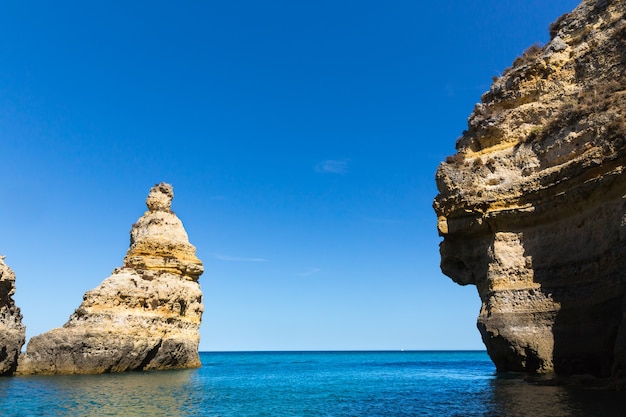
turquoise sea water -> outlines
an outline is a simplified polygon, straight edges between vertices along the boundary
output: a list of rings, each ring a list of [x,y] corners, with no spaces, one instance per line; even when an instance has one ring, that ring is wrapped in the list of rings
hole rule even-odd
[[[494,367],[485,352],[247,352],[243,353],[201,353],[202,368],[193,370],[76,376],[20,377],[0,378],[0,416],[239,416],[390,416],[553,416],[626,416],[626,395],[602,390],[531,386],[514,375],[496,375]]]

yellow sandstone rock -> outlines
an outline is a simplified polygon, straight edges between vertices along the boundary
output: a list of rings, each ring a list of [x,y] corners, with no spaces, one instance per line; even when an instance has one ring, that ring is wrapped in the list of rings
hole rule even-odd
[[[18,357],[25,340],[25,327],[22,323],[22,316],[20,310],[15,304],[13,298],[15,290],[15,273],[4,263],[4,256],[0,256],[0,376],[5,375],[11,375],[15,370],[17,366]]]
[[[551,41],[543,47],[532,47],[496,80],[469,117],[467,130],[457,143],[458,154],[440,165],[436,177],[439,194],[434,201],[439,233],[444,238],[440,248],[442,271],[459,284],[476,284],[482,303],[477,323],[489,353],[499,370],[626,377],[626,325],[624,321],[626,302],[626,61],[626,0],[584,0],[573,12],[558,19],[551,27]]]
[[[64,326],[32,338],[28,344],[26,352],[19,359],[18,374],[81,374],[156,369],[200,367],[198,351],[200,323],[203,311],[202,296],[198,280],[203,271],[202,262],[195,256],[195,247],[190,244],[182,223],[171,210],[173,191],[171,184],[160,183],[152,188],[147,200],[149,210],[132,226],[131,243],[122,268],[118,268],[96,288],[86,293],[81,304]]]

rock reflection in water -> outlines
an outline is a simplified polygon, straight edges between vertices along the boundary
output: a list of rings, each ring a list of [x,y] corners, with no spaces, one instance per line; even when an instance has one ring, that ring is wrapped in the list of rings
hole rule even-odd
[[[513,376],[499,376],[492,381],[492,392],[488,411],[485,415],[491,417],[515,417],[538,416],[563,417],[623,417],[626,406],[626,397],[621,393],[610,390],[598,389],[586,387],[538,386],[524,382],[521,377]]]
[[[41,376],[17,377],[12,380],[19,384],[28,395],[21,396],[14,389],[11,408],[16,415],[91,416],[170,416],[189,415],[189,396],[185,392],[190,388],[188,384],[192,375],[198,370],[173,370],[167,371],[94,375],[66,376]]]

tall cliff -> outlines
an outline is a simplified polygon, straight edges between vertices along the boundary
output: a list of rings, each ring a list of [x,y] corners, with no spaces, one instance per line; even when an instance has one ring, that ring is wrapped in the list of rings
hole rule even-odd
[[[560,18],[550,26],[551,41],[543,47],[532,46],[493,84],[469,117],[467,130],[457,142],[457,153],[441,164],[436,175],[439,193],[434,202],[439,232],[443,239],[440,247],[442,271],[458,283],[476,285],[482,304],[477,323],[485,345],[498,370],[626,377],[626,97],[626,0],[585,0],[572,12]]]
[[[22,323],[22,316],[12,297],[15,292],[15,273],[4,263],[4,257],[0,255],[0,375],[11,375],[17,367],[17,362],[21,349],[25,342],[25,327]]]
[[[198,351],[200,322],[203,311],[202,296],[198,280],[203,271],[202,262],[195,256],[195,248],[190,244],[182,223],[171,210],[173,191],[171,184],[160,183],[152,188],[147,199],[148,210],[131,228],[131,243],[122,267],[117,269],[96,288],[85,293],[81,304],[64,326],[32,338],[28,343],[26,353],[19,358],[18,374],[78,374],[195,367],[200,366]]]

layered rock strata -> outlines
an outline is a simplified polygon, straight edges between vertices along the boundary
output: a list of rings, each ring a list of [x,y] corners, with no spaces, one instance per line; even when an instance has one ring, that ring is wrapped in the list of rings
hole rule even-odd
[[[202,262],[195,256],[195,248],[190,243],[182,223],[171,210],[173,191],[171,184],[160,183],[152,188],[147,199],[148,210],[131,228],[131,243],[122,267],[117,269],[96,288],[86,293],[81,304],[64,326],[32,338],[19,362],[17,374],[79,374],[196,367],[200,366],[198,351],[200,322],[203,311],[202,296],[198,280],[203,271]]]
[[[476,285],[482,302],[478,326],[487,349],[498,370],[626,377],[626,63],[626,0],[584,0],[572,13],[562,16],[550,27],[551,41],[543,47],[532,46],[493,84],[469,117],[467,130],[457,142],[457,153],[439,166],[436,176],[439,193],[434,202],[439,232],[443,239],[440,247],[442,271],[458,283]]]
[[[4,256],[0,256],[0,376],[9,375],[13,374],[17,367],[18,359],[21,349],[25,342],[25,327],[22,323],[22,316],[19,308],[16,306],[12,297],[15,292],[15,273],[4,263]]]

